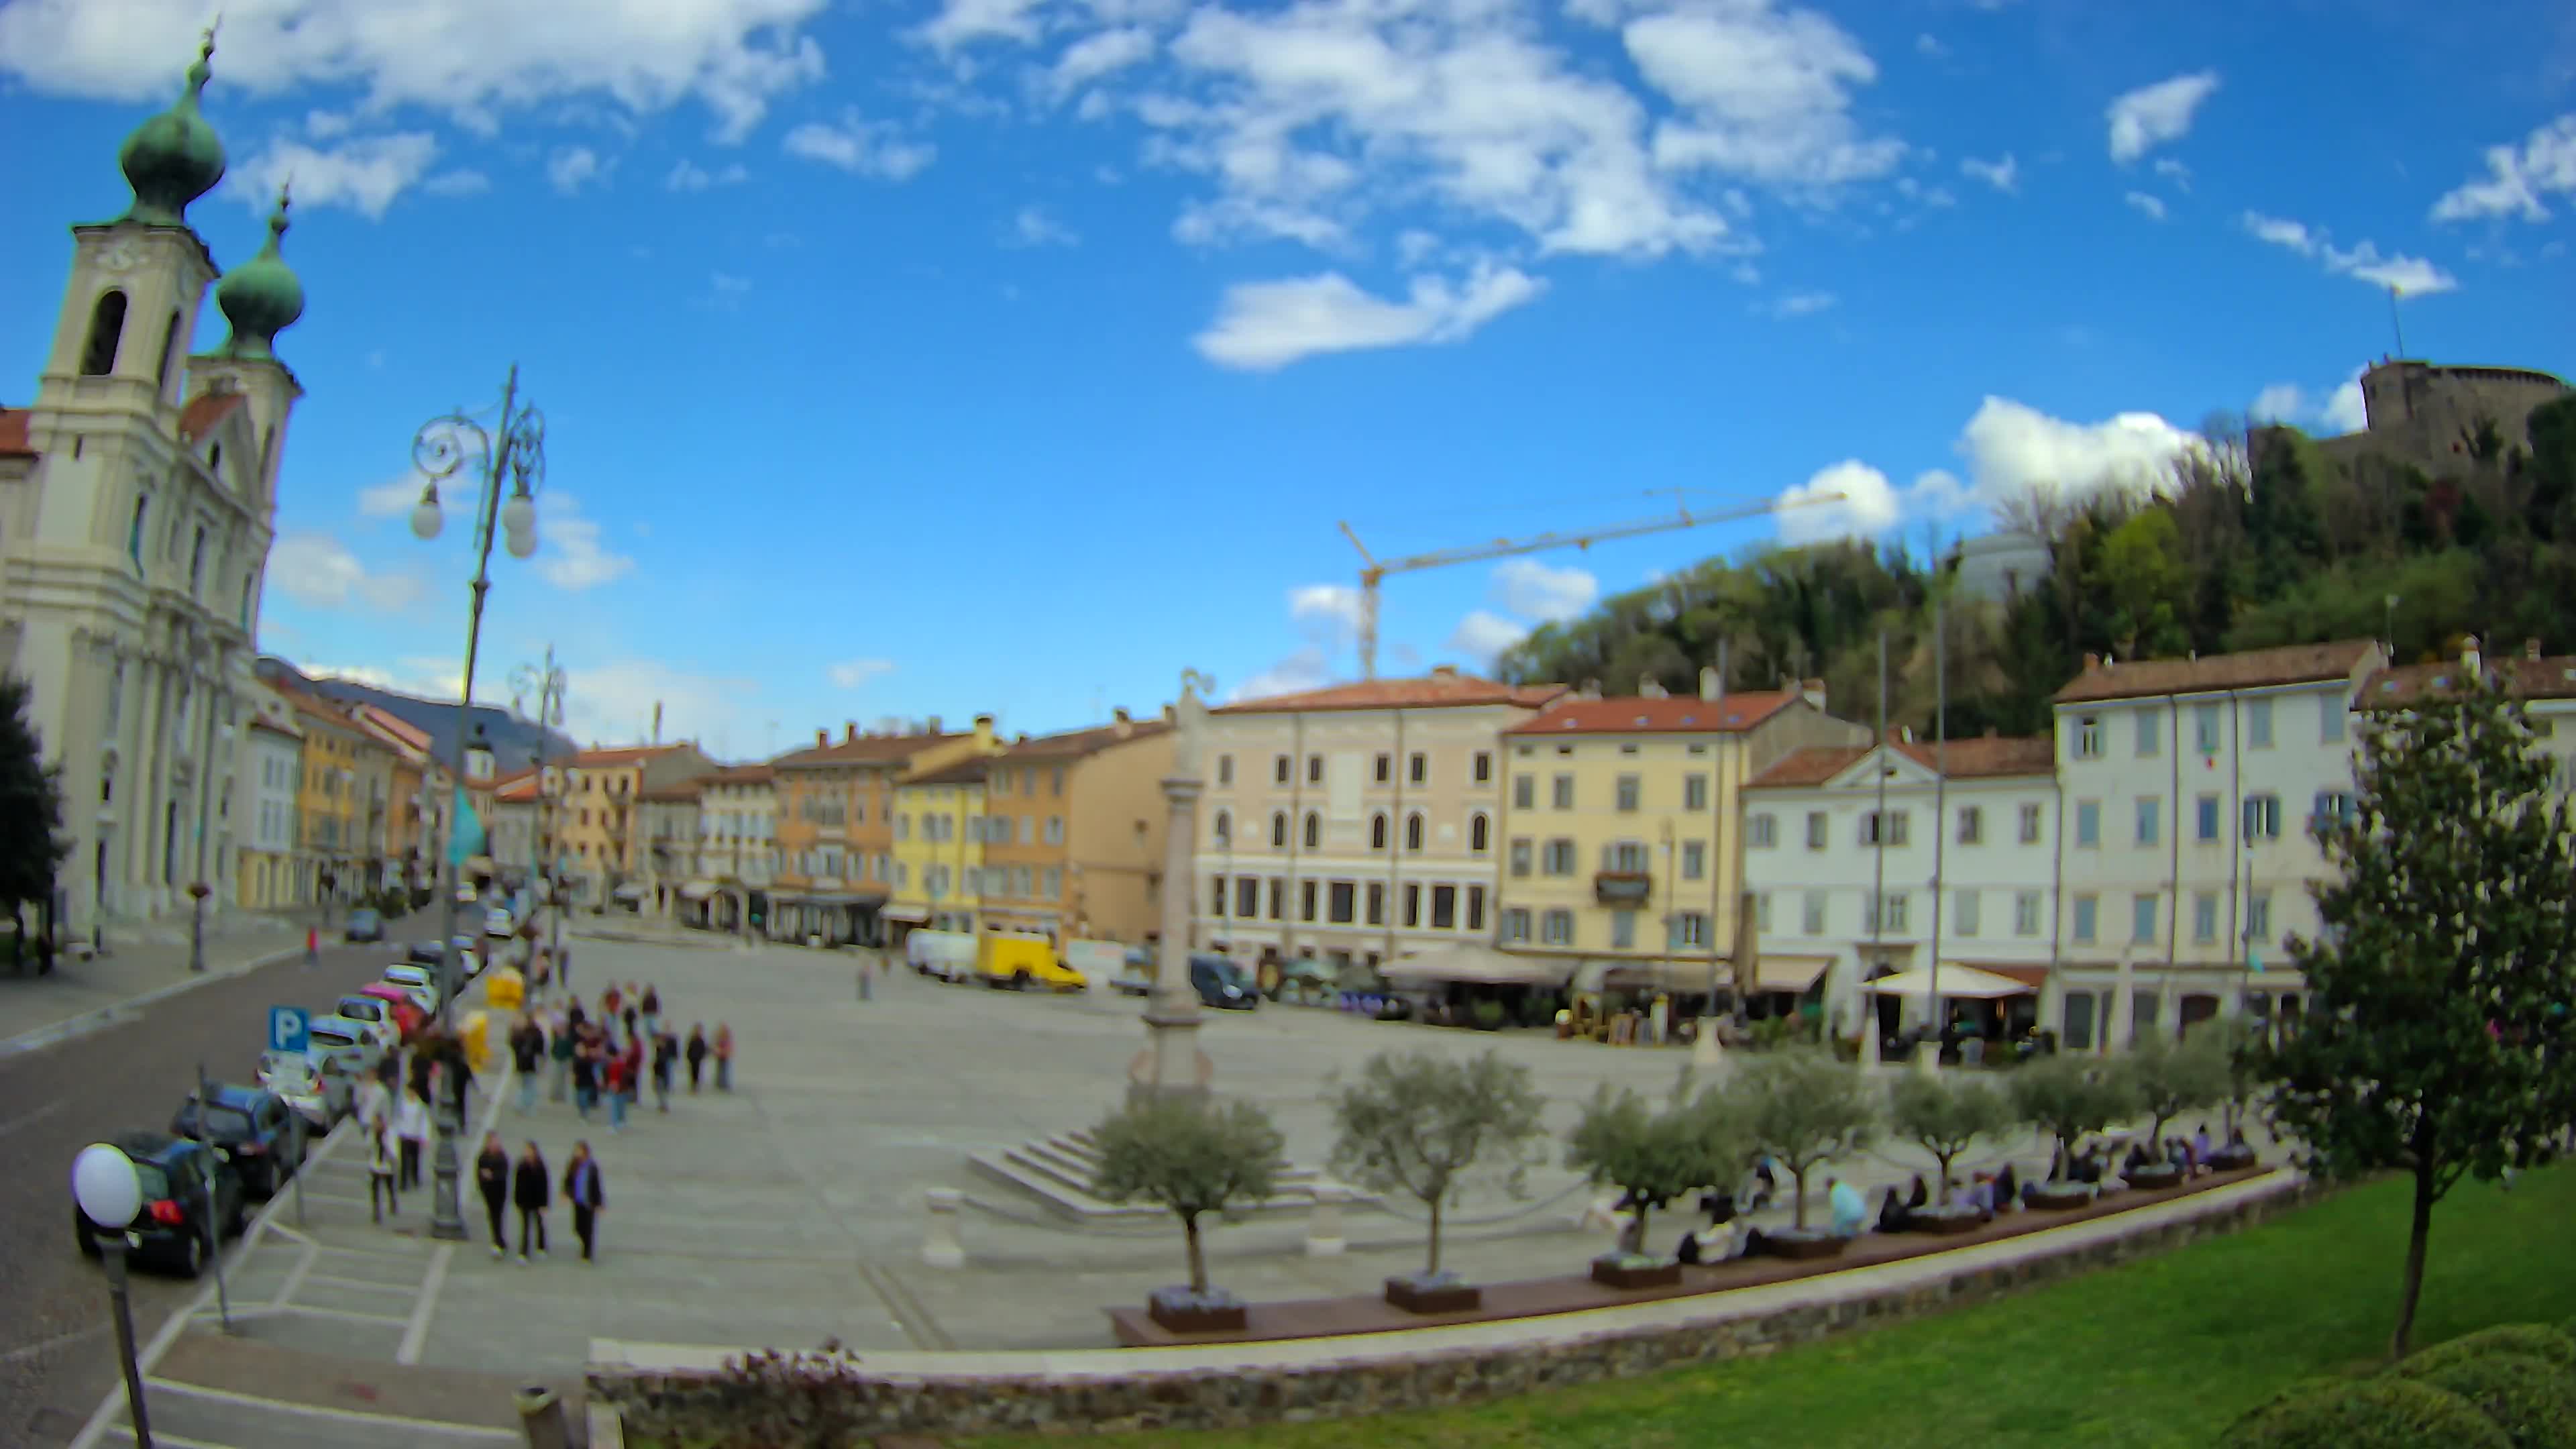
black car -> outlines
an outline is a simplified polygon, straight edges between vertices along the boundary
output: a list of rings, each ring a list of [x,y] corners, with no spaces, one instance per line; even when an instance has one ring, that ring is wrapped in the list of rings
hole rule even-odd
[[[386,938],[386,925],[380,913],[372,908],[359,908],[349,913],[344,926],[344,941],[351,943],[382,943]]]
[[[77,1244],[83,1254],[96,1258],[102,1251],[96,1235],[122,1230],[132,1238],[132,1252],[152,1263],[196,1278],[219,1247],[219,1239],[209,1233],[210,1219],[223,1237],[238,1236],[245,1222],[246,1198],[239,1175],[218,1148],[171,1134],[136,1131],[116,1135],[109,1141],[133,1161],[142,1190],[140,1206],[132,1223],[113,1226],[92,1223],[75,1202],[74,1217]]]
[[[443,947],[437,941],[416,941],[408,944],[405,949],[407,961],[412,964],[436,967],[442,962]]]
[[[208,1142],[227,1151],[245,1190],[262,1198],[273,1196],[300,1165],[291,1158],[296,1146],[289,1120],[290,1108],[281,1097],[264,1089],[217,1083],[211,1086],[211,1102],[201,1106],[194,1094],[179,1107],[169,1130],[173,1135]]]
[[[1189,959],[1189,979],[1203,1005],[1218,1010],[1255,1010],[1262,998],[1256,984],[1240,965],[1227,957],[1194,953]]]

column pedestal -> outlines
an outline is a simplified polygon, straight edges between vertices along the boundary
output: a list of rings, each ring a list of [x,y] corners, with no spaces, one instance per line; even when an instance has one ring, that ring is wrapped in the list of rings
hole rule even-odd
[[[1343,1212],[1348,1193],[1338,1186],[1322,1185],[1314,1189],[1312,1212],[1304,1249],[1309,1256],[1339,1256],[1347,1249],[1343,1225]]]

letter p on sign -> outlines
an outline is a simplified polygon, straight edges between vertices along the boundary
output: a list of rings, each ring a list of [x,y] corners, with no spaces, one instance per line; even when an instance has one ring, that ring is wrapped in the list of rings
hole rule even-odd
[[[302,1008],[291,1006],[272,1006],[269,1015],[269,1049],[274,1051],[301,1055],[309,1050],[309,1013]]]

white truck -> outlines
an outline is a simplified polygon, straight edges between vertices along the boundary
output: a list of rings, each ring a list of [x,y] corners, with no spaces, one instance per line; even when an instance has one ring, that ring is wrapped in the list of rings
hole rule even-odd
[[[905,938],[906,962],[916,973],[953,983],[972,979],[976,970],[977,941],[971,933],[915,930]]]

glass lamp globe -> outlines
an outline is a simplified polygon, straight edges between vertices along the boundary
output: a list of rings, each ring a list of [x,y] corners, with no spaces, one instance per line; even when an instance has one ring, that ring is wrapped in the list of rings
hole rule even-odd
[[[533,500],[523,493],[512,497],[503,506],[500,512],[500,523],[507,533],[533,535],[536,518]]]
[[[508,553],[514,558],[523,560],[532,557],[538,550],[538,539],[533,525],[523,531],[506,531],[504,545]]]
[[[425,496],[411,513],[410,526],[416,538],[425,541],[436,539],[443,528],[443,512],[434,496]]]
[[[100,1143],[87,1146],[76,1157],[72,1174],[72,1183],[77,1203],[90,1221],[104,1227],[122,1229],[141,1207],[141,1184],[135,1167],[129,1156],[111,1144]]]

